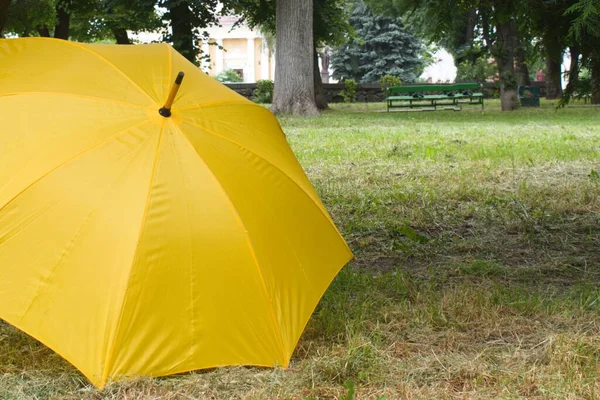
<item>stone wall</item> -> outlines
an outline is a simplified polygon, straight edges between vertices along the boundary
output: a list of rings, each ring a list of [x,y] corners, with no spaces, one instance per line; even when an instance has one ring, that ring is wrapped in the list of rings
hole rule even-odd
[[[359,84],[357,91],[357,102],[382,102],[385,97],[378,82],[369,84]],[[342,83],[323,84],[325,91],[328,103],[343,102],[341,93],[344,88]],[[256,87],[255,83],[234,83],[226,85],[243,96],[251,99],[254,91]],[[496,84],[487,82],[484,85],[482,90],[486,98],[497,98],[499,93],[499,89]],[[546,93],[546,87],[544,82],[532,82],[532,86],[540,87],[540,96],[544,97]],[[428,85],[426,84],[418,84],[421,85]]]

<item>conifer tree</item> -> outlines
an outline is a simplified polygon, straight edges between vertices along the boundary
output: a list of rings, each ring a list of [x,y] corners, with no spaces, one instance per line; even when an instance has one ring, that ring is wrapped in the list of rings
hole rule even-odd
[[[404,27],[401,19],[378,15],[374,15],[369,6],[361,1],[357,1],[350,19],[350,23],[354,29],[354,34],[347,43],[336,49],[332,57],[333,77],[339,79],[353,79],[363,83],[376,82],[386,75],[393,75],[398,77],[404,82],[414,82],[422,72],[425,62],[423,56],[425,49],[423,42]]]

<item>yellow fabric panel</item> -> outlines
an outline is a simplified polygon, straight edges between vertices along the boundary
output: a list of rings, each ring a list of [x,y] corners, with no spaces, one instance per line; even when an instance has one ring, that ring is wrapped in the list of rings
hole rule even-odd
[[[200,108],[185,111],[182,116],[174,116],[175,120],[182,124],[190,124],[214,135],[222,137],[251,151],[275,166],[289,176],[324,210],[325,209],[288,144],[278,122],[268,110],[262,106],[249,102],[245,104],[215,104]]]
[[[133,83],[131,79],[107,60],[103,58],[86,46],[70,41],[36,38],[15,39],[0,39],[0,96],[17,93],[30,92],[40,92],[67,93],[72,95],[97,97],[116,101],[141,105],[148,105],[152,104],[151,98]]]
[[[158,130],[150,124],[122,133],[110,141],[83,154],[49,174],[33,185],[0,212],[0,308],[0,316],[45,343],[75,365],[94,383],[99,383],[104,364],[108,341],[114,328],[137,243],[139,229],[158,137]]]
[[[0,195],[0,317],[43,342],[80,369],[97,387],[128,376],[156,376],[224,365],[287,366],[295,346],[317,302],[337,272],[352,256],[285,140],[275,116],[213,80],[166,45],[131,46],[87,45],[58,40],[32,39],[0,40]],[[157,114],[178,71],[187,73],[168,119]]]
[[[253,104],[249,100],[230,89],[213,78],[202,72],[176,51],[171,49],[171,66],[172,71],[183,71],[186,75],[180,90],[175,100],[176,106],[173,107],[173,115],[175,116],[188,110],[216,103],[240,103]]]
[[[144,375],[164,375],[195,369],[238,364],[281,365],[285,362],[272,317],[273,313],[265,292],[248,242],[229,201],[218,182],[175,124],[169,121],[163,134],[154,177],[150,192],[146,214],[114,348],[114,358],[110,365],[110,376],[128,375],[132,370]]]
[[[322,294],[343,265],[352,257],[351,253],[325,214],[292,179],[251,151],[189,125],[185,125],[181,128],[200,156],[209,166],[236,208],[252,243],[271,298],[276,308],[276,316],[284,341],[284,351],[289,359],[306,323]]]
[[[0,111],[10,117],[10,126],[2,129],[7,129],[0,137],[0,208],[12,198],[41,176],[73,158],[83,151],[103,143],[130,128],[148,121],[149,111],[143,108],[131,108],[109,102],[65,96],[54,96],[50,94],[26,94],[28,95],[0,97]],[[74,115],[88,115],[97,117],[73,118]],[[67,114],[63,110],[71,110]]]
[[[151,97],[157,105],[162,105],[167,96],[173,82],[179,70],[172,70],[170,61],[171,55],[171,47],[167,44],[147,44],[132,46],[118,46],[102,44],[80,44],[95,53],[107,60],[131,79],[132,82]]]

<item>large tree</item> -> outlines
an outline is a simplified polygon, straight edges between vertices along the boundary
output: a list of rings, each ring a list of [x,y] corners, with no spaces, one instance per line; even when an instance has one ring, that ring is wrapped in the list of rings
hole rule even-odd
[[[313,63],[315,102],[318,109],[328,108],[319,70],[317,49],[344,42],[350,28],[346,16],[347,5],[345,0],[313,0]],[[251,27],[260,29],[268,35],[276,36],[276,2],[272,0],[229,0],[228,4],[231,10],[243,18],[240,22],[244,21]]]
[[[199,45],[201,41],[208,39],[208,33],[204,30],[210,26],[218,25],[218,15],[216,10],[219,6],[219,0],[160,0],[159,5],[168,9],[163,17],[170,28],[170,34],[166,35],[165,40],[173,43],[174,48],[178,50],[181,54],[193,63],[198,64],[201,53],[201,49]]]
[[[369,6],[362,1],[358,1],[355,6],[350,19],[350,23],[354,29],[354,34],[348,42],[338,48],[334,53],[332,59],[332,65],[334,69],[334,77],[341,79],[353,79],[365,83],[376,82],[386,75],[393,75],[398,77],[404,82],[415,82],[422,71],[424,64],[422,56],[425,51],[424,43],[405,28],[400,18],[395,18],[379,15],[374,15]]]
[[[572,19],[564,15],[572,0],[530,0],[528,3],[527,13],[532,24],[533,31],[541,41],[546,66],[545,67],[546,97],[549,99],[555,99],[560,97],[562,93],[562,72],[561,68],[562,64],[564,51],[567,46],[568,27],[572,24]]]
[[[495,28],[495,35],[492,36],[491,31],[486,32],[487,36],[486,41],[492,44],[490,47],[492,55],[498,65],[500,84],[501,110],[508,111],[516,109],[518,105],[517,88],[517,78],[514,63],[517,32],[516,21],[514,15],[515,6],[513,2],[509,0],[496,0],[493,5],[484,11],[493,21]]]
[[[314,54],[313,25],[313,0],[277,0],[276,7],[276,40],[277,44],[274,95],[271,110],[275,114],[284,113],[299,115],[317,115],[318,111],[315,101],[314,81],[315,79],[313,58]]]

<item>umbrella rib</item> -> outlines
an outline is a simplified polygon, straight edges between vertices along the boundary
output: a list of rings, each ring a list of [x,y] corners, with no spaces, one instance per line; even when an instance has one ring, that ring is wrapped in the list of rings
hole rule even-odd
[[[341,237],[341,234],[331,219],[321,207],[317,203],[315,199],[303,188],[292,178],[287,174],[280,168],[252,150],[245,146],[237,142],[219,134],[211,130],[193,123],[185,121],[185,123],[193,126],[200,129],[204,132],[227,141],[251,153],[262,160],[270,165],[277,170],[284,176],[298,187],[302,193],[308,197],[311,201],[311,203],[315,205],[334,229]]]
[[[172,69],[172,58],[171,47],[167,45],[168,59],[168,73],[166,83],[165,93],[168,94],[170,90],[170,86],[172,83],[171,79]]]
[[[40,176],[13,197],[7,202],[3,205],[0,205],[0,212],[4,209],[11,204],[23,194],[36,184],[52,173],[69,163],[80,157],[90,151],[100,146],[109,142],[115,138],[130,130],[138,127],[149,121],[144,120],[115,134],[101,141],[90,147],[83,150],[72,157],[60,163],[56,166]]]
[[[92,208],[92,209],[87,215],[85,219],[71,240],[66,248],[62,253],[59,259],[50,270],[50,273],[46,275],[43,279],[46,284],[49,277],[53,275],[57,268],[62,262],[67,255],[69,251],[80,236],[84,228],[88,223],[93,214],[98,210],[96,208]],[[41,293],[43,285],[40,284],[35,294],[32,298],[25,310],[22,314],[21,319],[23,319],[28,312],[39,297]],[[106,197],[106,193],[108,193],[114,184],[124,173],[133,160],[130,160],[126,168],[123,168],[123,170],[115,180],[108,188],[105,193],[103,199]],[[129,152],[139,152],[142,147],[144,146],[140,146],[140,149],[134,149]]]
[[[195,319],[196,309],[194,305],[195,284],[193,271],[194,269],[194,255],[192,250],[193,246],[192,227],[189,200],[186,196],[184,196],[188,234],[189,246],[189,270],[190,296],[191,302],[190,308],[191,320],[192,322],[190,328],[191,332],[192,342],[189,350],[190,354],[186,360],[182,360],[179,364],[173,367],[174,369],[183,363],[188,361],[193,357],[196,338]],[[180,155],[173,140],[171,140],[171,145],[173,152],[177,155],[176,160],[180,173],[180,178],[182,187],[186,187],[186,183],[184,177],[184,169],[181,164]]]
[[[138,234],[138,238],[134,252],[134,258],[132,262],[132,269],[139,259],[138,252],[140,239],[146,224],[149,207],[149,202],[156,173],[163,137],[165,121],[164,119],[162,123],[154,160],[150,179],[144,207],[144,212],[142,217]],[[113,361],[116,341],[121,326],[124,308],[127,298],[129,285],[132,275],[132,270],[130,270],[127,279],[116,326],[112,339],[106,354],[106,358],[104,364],[104,369],[101,378],[102,385],[106,382],[109,370],[109,362]]]
[[[176,129],[181,133],[187,143],[189,144],[200,161],[206,168],[215,181],[216,185],[221,191],[228,203],[239,226],[242,230],[261,281],[265,295],[270,304],[270,314],[273,324],[274,324],[282,355],[282,362],[285,362],[286,358],[283,342],[283,338],[280,326],[276,318],[272,297],[268,291],[265,278],[261,271],[255,249],[253,245],[248,231],[238,211],[226,190],[221,184],[212,170],[197,152],[194,147],[180,127],[176,125]]]
[[[179,109],[179,112],[187,111],[197,109],[214,106],[225,104],[233,104],[249,106],[253,106],[262,107],[243,99],[230,99],[228,100],[221,100],[203,103]]]
[[[146,108],[146,106],[142,106],[137,104],[125,102],[120,101],[107,98],[92,96],[81,95],[72,93],[58,92],[41,92],[33,91],[31,92],[17,92],[2,94],[0,94],[0,98],[3,97],[17,96],[38,95],[46,95],[61,96],[73,98],[79,98],[89,100],[94,100],[99,101],[108,102],[120,105],[124,105],[137,108]]]
[[[121,74],[125,78],[136,87],[154,103],[156,103],[156,101],[150,97],[150,95],[135,82],[123,71],[119,68],[113,63],[106,58],[102,56],[98,53],[87,47],[76,42],[70,41],[62,41],[68,44],[82,49],[88,52],[104,62],[109,65]]]

